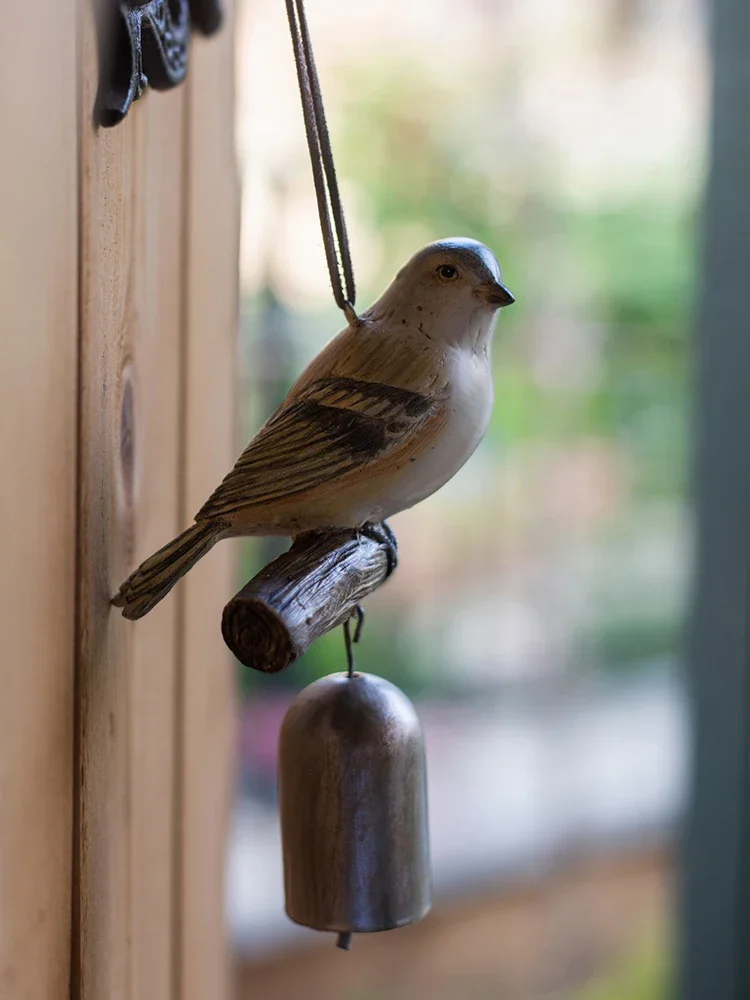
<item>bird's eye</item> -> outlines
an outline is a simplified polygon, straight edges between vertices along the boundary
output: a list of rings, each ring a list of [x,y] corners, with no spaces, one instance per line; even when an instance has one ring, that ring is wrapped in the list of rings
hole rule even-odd
[[[440,278],[446,281],[454,281],[458,276],[458,271],[453,265],[444,264],[437,268],[437,273]]]

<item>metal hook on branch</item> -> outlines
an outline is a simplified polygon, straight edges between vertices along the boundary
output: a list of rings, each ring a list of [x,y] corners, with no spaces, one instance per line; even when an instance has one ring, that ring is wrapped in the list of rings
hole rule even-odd
[[[363,607],[358,604],[352,610],[349,617],[345,621],[343,625],[347,660],[347,667],[348,675],[350,679],[354,676],[355,670],[355,659],[353,645],[359,642],[364,624],[365,618],[365,612]],[[352,638],[351,633],[351,619],[357,617],[357,624]]]

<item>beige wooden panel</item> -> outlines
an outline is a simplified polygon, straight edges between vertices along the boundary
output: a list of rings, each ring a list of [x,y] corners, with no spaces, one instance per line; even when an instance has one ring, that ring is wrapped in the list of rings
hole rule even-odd
[[[178,602],[170,597],[140,623],[126,622],[108,600],[133,566],[177,532],[180,503],[180,426],[182,363],[183,156],[185,92],[152,93],[133,108],[124,123],[112,130],[96,131],[90,124],[97,80],[96,51],[90,4],[82,1],[82,136],[81,241],[83,266],[81,292],[80,677],[80,938],[77,942],[81,996],[90,1000],[166,1000],[173,995],[174,955],[175,719],[178,643]]]
[[[187,351],[185,525],[236,459],[234,409],[238,314],[237,287],[239,211],[234,145],[234,5],[227,3],[227,17],[220,34],[209,40],[194,39],[188,83],[188,208],[186,298]],[[235,747],[233,671],[220,632],[221,608],[234,591],[234,542],[222,542],[180,584],[184,608],[184,674],[182,684],[183,741],[182,824],[181,1000],[221,1000],[230,996],[230,967],[224,911],[224,876]]]
[[[47,0],[41,4],[3,4],[0,58],[0,452],[3,461],[0,476],[0,789],[0,997],[16,1000],[45,1000],[68,995],[70,942],[74,652],[77,311],[77,200],[75,29],[74,0]]]

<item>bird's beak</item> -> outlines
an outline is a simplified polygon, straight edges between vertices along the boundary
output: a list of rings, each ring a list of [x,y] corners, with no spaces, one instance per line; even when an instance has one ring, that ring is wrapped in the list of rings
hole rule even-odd
[[[476,286],[476,290],[477,296],[485,303],[500,308],[508,306],[514,303],[515,299],[513,295],[506,286],[497,281],[493,281]]]

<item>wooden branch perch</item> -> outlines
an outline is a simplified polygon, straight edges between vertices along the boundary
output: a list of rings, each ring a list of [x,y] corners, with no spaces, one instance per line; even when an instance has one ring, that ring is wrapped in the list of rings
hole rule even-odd
[[[289,550],[271,562],[236,594],[225,607],[222,618],[222,633],[227,646],[244,665],[263,672],[274,673],[286,668],[306,650],[313,641],[348,619],[356,605],[385,581],[396,566],[397,542],[389,527],[384,522],[372,532],[378,539],[347,529],[308,534],[297,539]]]

